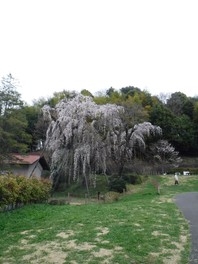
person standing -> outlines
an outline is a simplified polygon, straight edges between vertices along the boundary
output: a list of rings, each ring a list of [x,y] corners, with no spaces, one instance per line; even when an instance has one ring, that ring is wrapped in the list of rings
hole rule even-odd
[[[175,175],[175,185],[178,185],[179,183],[178,175],[176,173]]]

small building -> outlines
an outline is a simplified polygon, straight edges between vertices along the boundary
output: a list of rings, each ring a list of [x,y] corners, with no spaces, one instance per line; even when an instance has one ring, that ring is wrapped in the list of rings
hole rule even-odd
[[[30,154],[23,155],[19,154],[12,154],[12,158],[13,157],[9,163],[10,170],[13,174],[17,175],[21,175],[29,177],[32,176],[36,176],[34,177],[41,178],[43,175],[44,171],[49,171],[50,169],[48,164],[44,156],[38,153],[32,153]]]
[[[186,175],[190,175],[190,172],[188,171],[183,171],[183,175],[188,176]]]

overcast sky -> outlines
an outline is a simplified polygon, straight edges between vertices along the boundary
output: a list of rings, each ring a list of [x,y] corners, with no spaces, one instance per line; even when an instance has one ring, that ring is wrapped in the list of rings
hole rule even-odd
[[[198,0],[192,0],[66,0],[0,0],[0,31],[1,35],[0,46],[0,77],[9,73],[20,81],[21,87],[17,89],[22,94],[22,99],[29,103],[34,99],[52,96],[54,91],[71,90],[79,91],[86,89],[93,93],[113,87],[117,89],[131,85],[148,91],[153,95],[180,91],[189,96],[198,95]]]

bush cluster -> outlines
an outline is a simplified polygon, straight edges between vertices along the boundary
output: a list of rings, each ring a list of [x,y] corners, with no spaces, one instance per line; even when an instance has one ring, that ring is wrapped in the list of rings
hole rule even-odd
[[[140,184],[144,182],[144,181],[148,179],[148,176],[144,175],[132,174],[126,174],[123,176],[123,180],[124,179],[126,183],[132,184],[136,185],[134,184]]]
[[[106,193],[105,196],[105,202],[111,202],[118,201],[120,196],[120,193],[112,191],[110,191]]]
[[[183,172],[184,171],[189,171],[191,175],[197,175],[198,173],[198,168],[186,167],[180,167],[178,168],[173,168],[172,170],[168,171],[168,174],[173,174],[177,172],[181,173],[182,176]]]
[[[126,191],[126,184],[140,184],[144,182],[148,177],[148,176],[135,175],[131,174],[126,174],[121,178],[114,176],[114,175],[109,178],[109,182],[108,189],[110,191],[121,193],[124,191]]]
[[[23,204],[40,202],[48,199],[50,194],[51,188],[51,182],[48,180],[42,180],[35,178],[28,178],[24,176],[23,176],[6,175],[0,176],[0,208],[7,207],[5,206],[12,205]]]
[[[115,177],[111,177],[109,183],[109,191],[121,193],[125,190],[126,190],[126,182],[121,178]]]

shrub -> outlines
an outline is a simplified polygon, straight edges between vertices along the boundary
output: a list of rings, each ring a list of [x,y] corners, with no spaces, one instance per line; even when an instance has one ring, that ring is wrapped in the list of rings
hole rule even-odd
[[[8,176],[3,176],[6,178],[1,177],[0,184],[0,207],[8,204],[12,204],[15,203],[16,200],[19,193],[19,187],[16,181],[13,177],[8,178]]]
[[[110,180],[109,185],[109,191],[112,191],[122,193],[124,189],[125,191],[126,189],[126,182],[121,178],[116,177],[112,177]]]
[[[31,191],[32,187],[30,183],[32,181],[27,178],[23,176],[19,176],[15,178],[17,179],[16,180],[19,186],[19,195],[18,195],[16,203],[24,203],[24,204],[28,203],[31,199]]]
[[[123,176],[123,178],[127,183],[134,184],[140,184],[144,182],[148,177],[149,176],[144,176],[136,174],[127,174]]]
[[[50,194],[51,186],[51,182],[47,180],[41,180],[34,178],[28,178],[23,176],[19,176],[8,175],[4,176],[0,176],[0,207],[4,207],[10,205],[14,205],[23,203],[24,204],[32,202],[40,202],[48,199]]]
[[[105,201],[108,202],[118,201],[119,197],[120,197],[120,193],[111,191],[109,193],[108,191],[105,195]]]

